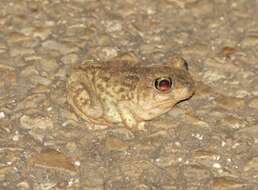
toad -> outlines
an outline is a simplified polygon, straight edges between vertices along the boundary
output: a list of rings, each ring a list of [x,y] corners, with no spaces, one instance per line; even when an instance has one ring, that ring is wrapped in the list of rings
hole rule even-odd
[[[131,128],[136,128],[144,125],[144,122],[159,116],[169,111],[175,104],[192,96],[194,92],[194,84],[192,78],[189,73],[187,64],[185,60],[179,57],[175,57],[166,63],[162,64],[157,64],[147,65],[143,63],[130,63],[129,61],[121,60],[110,61],[101,63],[79,64],[73,67],[67,82],[67,92],[68,90],[67,100],[76,114],[88,122],[99,125],[114,126],[123,126]]]

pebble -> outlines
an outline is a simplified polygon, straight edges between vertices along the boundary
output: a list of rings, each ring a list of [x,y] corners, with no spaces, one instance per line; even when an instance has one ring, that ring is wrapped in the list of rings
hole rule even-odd
[[[236,136],[240,136],[241,134],[245,134],[251,137],[252,137],[258,141],[258,124],[254,125],[249,127],[243,128],[237,131],[238,132],[234,135]]]
[[[211,150],[201,149],[197,149],[199,150],[195,150],[193,153],[193,157],[197,158],[198,159],[204,159],[211,160],[218,155],[217,154],[217,153]]]
[[[258,97],[254,97],[250,100],[249,105],[249,107],[253,108],[258,109]]]
[[[98,38],[97,39],[93,39],[97,41],[95,43],[98,45],[96,46],[104,47],[109,45],[112,41],[112,39],[106,34],[100,34]]]
[[[12,49],[11,47],[10,54],[12,57],[19,56],[23,56],[28,55],[35,54],[35,50],[30,48],[15,47],[15,48],[13,47]]]
[[[254,157],[247,161],[244,166],[244,171],[248,171],[252,170],[257,171],[258,169],[258,156]]]
[[[109,21],[105,22],[105,25],[107,32],[111,33],[114,32],[118,32],[122,30],[122,25],[120,21],[118,21],[112,20],[114,21]]]
[[[96,47],[89,49],[89,54],[93,56],[93,59],[98,60],[106,61],[111,60],[111,59],[116,57],[118,54],[118,50],[116,48],[110,47],[104,47],[98,48],[100,47],[94,48]]]
[[[40,152],[41,153],[36,153],[30,158],[29,163],[35,167],[39,167],[48,168],[54,170],[59,170],[60,172],[65,171],[72,172],[73,174],[76,170],[75,166],[73,165],[71,160],[62,153],[52,149],[47,149]]]
[[[0,65],[0,88],[6,86],[10,87],[11,86],[15,85],[17,81],[17,76],[15,71],[13,67],[9,67],[4,65]]]
[[[33,94],[38,94],[49,93],[50,91],[50,90],[47,86],[40,84],[36,85],[33,89],[32,87],[31,91]]]
[[[187,7],[191,11],[194,16],[198,17],[205,16],[209,14],[213,11],[213,5],[210,1],[209,3],[201,1],[193,1],[193,2],[188,4]]]
[[[49,50],[54,50],[59,52],[63,55],[70,54],[68,53],[78,52],[79,50],[80,49],[75,46],[70,44],[61,43],[53,40],[48,40],[42,43],[42,47]]]
[[[14,168],[11,166],[1,166],[0,169],[0,181],[1,183],[5,180],[7,175],[10,175],[13,170],[14,172]]]
[[[0,41],[0,53],[2,53],[6,52],[8,48],[6,44],[5,43]]]
[[[65,55],[61,58],[61,62],[65,64],[74,64],[78,63],[79,59],[79,58],[78,54],[72,53],[70,54]]]
[[[20,190],[30,190],[31,188],[28,182],[27,181],[23,181],[17,184],[17,188]]]
[[[203,76],[203,79],[208,82],[215,82],[222,79],[225,79],[226,77],[224,74],[218,71],[214,70],[209,70],[205,72]]]
[[[257,46],[258,44],[258,35],[256,36],[248,36],[243,39],[240,44],[242,48],[243,46],[244,48],[247,47],[252,46],[250,47],[255,46]]]
[[[97,187],[97,190],[99,186],[102,186],[103,188],[104,180],[104,175],[105,169],[97,164],[93,162],[94,163],[88,163],[83,162],[82,164],[81,162],[80,172],[81,176],[80,181],[81,179],[81,186],[83,187],[87,187],[90,189],[89,187]]]
[[[105,146],[108,151],[124,151],[128,148],[128,144],[124,142],[119,139],[111,137],[107,137],[105,141]]]
[[[36,85],[40,84],[41,85],[48,86],[53,82],[51,80],[45,77],[44,77],[37,75],[33,75],[35,76],[31,76],[30,79],[31,82]]]
[[[226,116],[219,122],[226,127],[229,127],[233,129],[245,128],[247,126],[247,122],[242,119],[239,118],[235,116],[229,115]]]
[[[182,171],[184,176],[185,176],[187,180],[188,178],[188,183],[192,183],[198,182],[196,183],[197,185],[199,180],[200,181],[204,181],[209,179],[210,177],[210,171],[206,168],[204,166],[193,164],[189,164],[184,167]]]
[[[65,146],[70,153],[73,153],[77,151],[78,153],[78,148],[76,143],[72,142],[70,142],[65,145],[67,146]]]
[[[240,98],[231,96],[226,96],[220,95],[222,96],[219,96],[215,99],[217,103],[221,106],[226,108],[227,109],[237,109],[243,107],[245,105],[245,101],[244,98],[238,97]]]
[[[178,156],[172,153],[165,153],[167,154],[163,154],[159,156],[159,158],[154,161],[156,161],[155,164],[159,167],[163,168],[166,167],[166,168],[168,167],[177,165],[177,164],[182,161],[179,161],[182,159],[178,159]]]
[[[59,65],[56,60],[57,59],[41,59],[39,62],[38,67],[40,68],[38,69],[40,72],[44,71],[48,73],[53,73],[58,69]]]
[[[187,46],[185,47],[181,50],[183,55],[189,56],[189,57],[194,55],[200,57],[206,57],[207,53],[208,53],[207,48],[206,46],[202,44],[197,43],[190,46]]]
[[[232,47],[229,47],[227,46],[222,49],[222,54],[227,57],[228,57],[235,53],[236,52],[236,48]]]
[[[224,176],[226,177],[215,177],[212,181],[212,185],[214,189],[215,190],[225,190],[230,189],[243,187],[246,184],[244,183],[239,182],[239,179],[228,177]]]
[[[19,32],[13,32],[9,34],[8,42],[11,43],[16,43],[25,41],[30,40],[30,37],[27,36]]]
[[[0,119],[6,118],[5,117],[5,113],[4,112],[0,112]]]
[[[27,115],[23,115],[20,119],[20,123],[22,128],[26,129],[30,129],[37,128],[46,130],[49,129],[53,128],[53,123],[51,119],[47,117],[37,116],[39,117],[32,117]]]
[[[32,36],[34,37],[38,37],[42,40],[44,40],[48,38],[51,34],[51,29],[46,27],[35,27],[37,28],[33,28],[31,31]]]
[[[124,141],[131,140],[135,138],[135,135],[129,130],[125,128],[115,128],[117,129],[112,129],[108,131],[108,135],[109,134],[120,139]]]
[[[32,75],[39,75],[39,73],[35,67],[36,66],[28,66],[24,68],[20,73],[21,76],[26,77],[30,77]]]

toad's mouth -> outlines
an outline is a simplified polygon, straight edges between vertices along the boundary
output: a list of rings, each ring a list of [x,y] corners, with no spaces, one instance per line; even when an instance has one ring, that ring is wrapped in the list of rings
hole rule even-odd
[[[144,110],[148,111],[156,109],[167,109],[172,107],[176,104],[185,100],[189,99],[192,96],[190,95],[191,96],[187,96],[184,98],[176,99],[170,100],[172,99],[167,99],[160,102]]]
[[[163,109],[168,108],[169,108],[176,104],[178,101],[176,100],[162,100],[164,101],[160,102],[157,104],[153,106],[152,106],[149,108],[147,109],[149,110],[161,108],[165,108]]]
[[[173,97],[172,99],[170,98],[163,100],[156,104],[146,109],[148,110],[161,108],[165,108],[164,109],[173,107],[174,105],[182,101],[189,99],[194,93],[194,91],[189,91],[189,89],[185,89],[181,91],[180,91],[177,93],[175,93],[179,95]]]

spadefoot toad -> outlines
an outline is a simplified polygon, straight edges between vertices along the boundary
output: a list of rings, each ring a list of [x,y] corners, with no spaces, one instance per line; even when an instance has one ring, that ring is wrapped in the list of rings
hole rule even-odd
[[[194,93],[193,80],[188,72],[187,63],[181,57],[175,57],[165,64],[156,64],[148,65],[140,63],[131,63],[127,61],[112,61],[103,63],[89,64],[83,64],[74,66],[68,79],[67,86],[68,95],[67,100],[75,112],[82,118],[87,121],[95,124],[111,126],[122,125],[131,128],[138,127],[146,121],[156,117],[170,110],[178,102],[188,98]]]

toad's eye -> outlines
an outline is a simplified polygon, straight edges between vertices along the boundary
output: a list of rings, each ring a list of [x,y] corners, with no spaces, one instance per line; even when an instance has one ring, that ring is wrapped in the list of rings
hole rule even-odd
[[[159,78],[155,79],[155,83],[154,84],[156,89],[162,92],[167,92],[171,89],[172,85],[172,79],[168,77],[163,77],[165,78]]]

